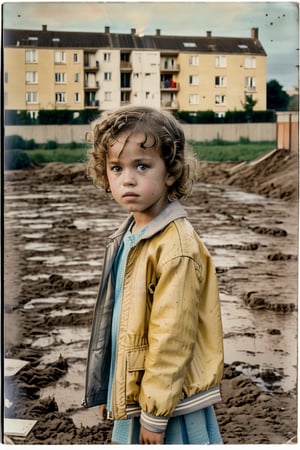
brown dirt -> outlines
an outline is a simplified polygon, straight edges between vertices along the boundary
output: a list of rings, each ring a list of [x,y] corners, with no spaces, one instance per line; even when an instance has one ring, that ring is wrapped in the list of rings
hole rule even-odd
[[[36,259],[35,249],[24,248],[24,239],[21,235],[22,207],[20,203],[20,217],[9,218],[11,200],[5,200],[4,296],[5,330],[4,343],[6,357],[24,359],[30,363],[15,376],[5,381],[5,395],[13,404],[5,409],[6,417],[37,419],[38,423],[28,437],[21,441],[13,440],[25,444],[104,444],[110,442],[111,425],[108,421],[82,426],[77,426],[71,418],[76,408],[60,411],[58,397],[42,397],[41,391],[62,381],[80,359],[76,354],[69,356],[60,355],[52,362],[42,362],[46,348],[35,343],[45,334],[54,335],[61,328],[86,326],[91,323],[93,308],[82,305],[64,315],[52,315],[53,307],[47,304],[40,310],[24,308],[27,303],[37,298],[48,298],[61,292],[67,299],[67,304],[81,289],[91,289],[96,292],[99,275],[73,280],[62,271],[59,263],[50,267],[44,278],[33,278],[46,268]],[[264,262],[272,265],[273,274],[264,273],[254,265],[240,268],[217,267],[221,292],[237,295],[247,308],[266,314],[270,311],[282,318],[297,311],[297,284],[294,278],[290,283],[287,275],[295,273],[297,255],[291,249],[294,241],[289,241],[289,247],[283,243],[279,249],[276,243],[290,235],[292,224],[282,227],[282,211],[278,209],[278,217],[271,218],[269,224],[248,223],[247,218],[256,209],[262,215],[262,208],[258,205],[250,206],[221,201],[217,194],[211,197],[209,193],[214,185],[223,186],[225,192],[228,186],[238,186],[244,191],[262,195],[270,199],[280,200],[282,205],[287,205],[287,210],[297,211],[298,187],[298,156],[285,151],[277,151],[256,164],[221,164],[200,162],[198,166],[198,178],[192,196],[185,203],[196,226],[205,232],[211,228],[210,221],[223,215],[233,229],[257,235],[257,241],[246,245],[233,242],[221,247],[245,253],[261,254]],[[264,380],[268,385],[268,389],[264,389],[241,370],[241,361],[226,363],[222,387],[223,402],[215,406],[224,444],[283,444],[297,434],[297,407],[296,388],[286,391],[274,383],[278,374],[275,370],[264,371]],[[83,164],[66,165],[53,163],[37,168],[24,171],[6,172],[5,177],[5,197],[9,199],[25,190],[33,195],[40,192],[45,185],[51,198],[51,187],[70,186],[77,196],[73,205],[99,204],[97,215],[122,221],[122,214],[110,203],[104,212],[103,205],[109,201],[86,178]],[[105,229],[101,233],[88,229],[82,230],[73,222],[82,212],[75,212],[56,220],[47,233],[47,241],[71,252],[73,259],[97,249],[102,252],[108,235],[115,228]],[[272,325],[266,315],[266,333],[284,335],[285,330]],[[45,212],[48,203],[46,197],[35,200]],[[276,244],[270,247],[264,241],[266,236]],[[71,386],[64,380],[66,396]],[[203,219],[195,214],[200,205]],[[217,229],[223,230],[221,222],[214,222]],[[274,285],[279,292],[274,298],[272,290]],[[58,313],[65,305],[55,305]],[[50,255],[59,256],[58,250],[54,250]],[[284,267],[284,280],[279,276]],[[77,387],[82,391],[83,379]],[[24,204],[23,213],[30,212]],[[227,332],[225,339],[229,338],[231,333]]]

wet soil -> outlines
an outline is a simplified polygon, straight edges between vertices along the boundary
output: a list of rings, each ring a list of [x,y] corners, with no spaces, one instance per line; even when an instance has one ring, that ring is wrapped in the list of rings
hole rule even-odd
[[[83,164],[49,164],[35,169],[5,173],[4,232],[4,346],[6,358],[20,358],[29,363],[14,376],[5,378],[5,417],[36,419],[37,423],[30,434],[21,441],[13,438],[14,443],[31,444],[103,444],[110,442],[111,425],[109,421],[100,422],[95,408],[85,410],[81,405],[83,394],[87,348],[93,311],[102,264],[103,251],[108,237],[126,216],[125,212],[86,179]],[[298,165],[296,156],[284,151],[277,151],[255,164],[221,164],[202,162],[197,165],[198,181],[194,184],[193,193],[184,203],[192,222],[213,256],[219,280],[224,330],[225,370],[222,386],[222,403],[215,405],[224,444],[283,444],[297,434],[297,301]]]

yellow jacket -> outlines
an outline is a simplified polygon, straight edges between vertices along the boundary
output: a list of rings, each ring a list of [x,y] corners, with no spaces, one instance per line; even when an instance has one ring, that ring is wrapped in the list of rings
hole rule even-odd
[[[190,223],[182,206],[177,202],[172,202],[157,218],[153,220],[140,240],[129,254],[125,271],[121,315],[120,319],[114,382],[112,392],[112,418],[121,420],[141,413],[141,424],[153,431],[164,430],[170,416],[188,413],[220,401],[219,386],[223,372],[223,343],[220,304],[215,270],[209,253]],[[123,235],[132,221],[131,216],[112,237],[106,253],[101,284],[95,309],[88,359],[85,403],[87,407],[106,403],[110,358],[110,332],[113,297],[111,274],[112,264]]]

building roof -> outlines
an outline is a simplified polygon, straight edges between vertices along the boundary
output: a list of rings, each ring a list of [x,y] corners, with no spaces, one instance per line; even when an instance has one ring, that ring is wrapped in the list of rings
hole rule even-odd
[[[162,35],[160,30],[156,30],[156,35],[138,35],[133,28],[129,34],[121,33],[111,33],[109,27],[105,27],[105,32],[87,32],[53,31],[48,30],[46,25],[43,25],[41,30],[3,29],[3,43],[4,47],[74,48],[85,49],[100,49],[100,48],[129,50],[136,49],[158,50],[162,52],[184,52],[217,53],[240,53],[261,55],[266,56],[266,53],[258,38],[258,28],[252,28],[251,33],[251,37],[247,38],[243,37],[216,37],[212,36],[211,32],[207,32],[206,36],[180,36]]]

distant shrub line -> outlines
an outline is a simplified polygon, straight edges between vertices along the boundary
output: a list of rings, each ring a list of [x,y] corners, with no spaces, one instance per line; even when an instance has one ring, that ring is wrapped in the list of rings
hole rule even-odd
[[[5,125],[60,125],[89,124],[94,120],[101,115],[102,111],[96,110],[82,110],[78,111],[72,110],[39,110],[37,117],[32,117],[28,111],[24,110],[5,110]],[[211,110],[194,112],[186,111],[179,111],[174,114],[179,120],[186,123],[199,124],[232,123],[246,123],[250,122],[255,123],[263,122],[267,123],[276,121],[276,114],[274,110],[258,111],[247,111],[243,110],[239,111],[227,111],[223,117],[219,117],[215,112]]]
[[[5,149],[8,150],[16,149],[23,150],[44,149],[48,150],[60,148],[74,149],[87,148],[87,143],[80,143],[73,141],[69,143],[65,144],[59,144],[54,140],[49,140],[45,143],[41,144],[37,144],[34,139],[27,140],[18,135],[11,135],[9,136],[5,136],[4,145]]]
[[[100,111],[96,110],[82,110],[78,111],[72,110],[39,110],[37,117],[32,117],[28,111],[24,110],[5,110],[5,125],[61,125],[88,124],[95,120],[100,115]]]
[[[223,117],[218,117],[214,111],[202,111],[194,112],[184,111],[180,111],[176,113],[178,119],[186,123],[197,124],[204,124],[227,123],[271,123],[276,122],[276,115],[275,111],[271,110],[261,111],[239,111],[227,111]]]

